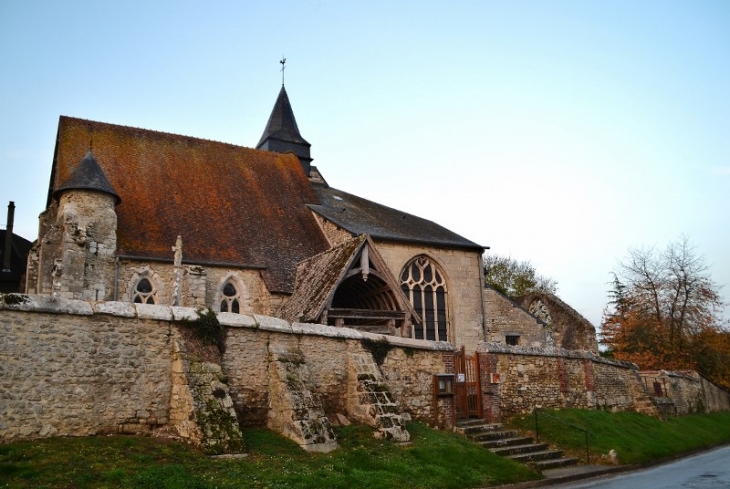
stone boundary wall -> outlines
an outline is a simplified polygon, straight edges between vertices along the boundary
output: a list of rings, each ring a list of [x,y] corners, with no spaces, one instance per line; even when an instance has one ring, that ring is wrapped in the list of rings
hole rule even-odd
[[[450,400],[433,407],[432,378],[435,373],[453,373],[453,348],[450,343],[418,340],[367,333],[348,328],[340,328],[317,324],[289,323],[279,318],[218,313],[219,320],[229,327],[222,369],[229,377],[228,384],[241,424],[245,426],[265,426],[269,410],[269,358],[273,348],[301,352],[303,360],[307,364],[315,393],[321,398],[325,413],[329,416],[339,413],[349,415],[344,389],[348,381],[348,355],[367,352],[362,340],[368,340],[384,345],[388,352],[380,367],[391,392],[405,413],[426,423],[450,426],[451,419],[440,411],[451,409]]]
[[[6,294],[0,298],[0,441],[55,436],[73,436],[106,433],[142,433],[169,424],[174,340],[181,339],[174,323],[198,317],[193,308],[112,302],[88,302],[43,295]],[[449,343],[398,338],[315,324],[290,323],[267,316],[218,313],[218,319],[227,329],[226,351],[221,366],[241,425],[265,426],[269,410],[269,369],[271,345],[279,345],[300,352],[309,369],[316,394],[321,396],[326,415],[347,414],[346,385],[349,353],[368,352],[363,339],[388,350],[380,366],[389,388],[405,415],[432,424],[451,426],[452,399],[433,400],[432,375],[438,373],[453,373],[453,346]]]
[[[648,391],[655,397],[670,399],[674,406],[674,415],[684,415],[699,412],[713,412],[730,410],[730,393],[710,381],[694,371],[674,371],[661,370],[657,371],[643,371],[639,373]]]
[[[635,410],[656,416],[656,409],[644,390],[636,365],[602,358],[587,352],[571,351],[555,348],[512,347],[501,344],[483,343],[478,350],[485,416],[494,423],[512,415],[530,412],[535,408],[571,408],[625,410]]]

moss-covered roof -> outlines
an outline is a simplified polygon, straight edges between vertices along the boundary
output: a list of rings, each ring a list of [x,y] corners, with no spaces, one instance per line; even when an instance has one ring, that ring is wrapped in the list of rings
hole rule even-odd
[[[118,253],[153,258],[169,258],[177,236],[182,235],[185,260],[265,267],[261,272],[270,291],[292,293],[297,263],[327,249],[328,244],[306,204],[320,204],[297,158],[292,155],[256,150],[235,145],[178,135],[61,116],[49,192],[49,198],[76,170],[91,140],[98,165],[121,202],[116,209],[118,217]]]

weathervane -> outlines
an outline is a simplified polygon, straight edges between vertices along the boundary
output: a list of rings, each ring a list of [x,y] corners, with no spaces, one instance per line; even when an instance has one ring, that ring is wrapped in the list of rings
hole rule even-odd
[[[280,70],[282,73],[282,85],[284,85],[284,79],[285,71],[286,65],[285,67],[286,59],[283,54],[282,57],[283,58],[279,61],[282,66],[281,70]]]

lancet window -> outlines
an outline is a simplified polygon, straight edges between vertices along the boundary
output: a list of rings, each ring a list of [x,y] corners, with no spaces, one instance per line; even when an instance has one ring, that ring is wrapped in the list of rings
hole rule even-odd
[[[414,338],[432,340],[448,341],[448,308],[447,285],[443,272],[432,260],[425,256],[419,256],[406,265],[401,274],[401,288],[421,318],[421,323],[414,326]]]
[[[221,292],[220,307],[220,312],[240,313],[240,293],[239,291],[232,281],[228,280],[224,285]]]

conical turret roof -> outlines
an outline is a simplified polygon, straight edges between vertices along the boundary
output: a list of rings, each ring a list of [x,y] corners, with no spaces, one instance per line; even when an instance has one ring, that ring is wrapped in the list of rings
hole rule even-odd
[[[263,134],[259,142],[256,147],[259,148],[269,139],[273,139],[281,141],[311,146],[300,134],[290,102],[286,91],[283,84]]]
[[[117,205],[122,201],[109,182],[94,156],[93,152],[90,149],[87,154],[66,181],[61,184],[53,193],[54,198],[58,198],[61,192],[69,190],[81,189],[92,190],[109,194],[115,197]]]

